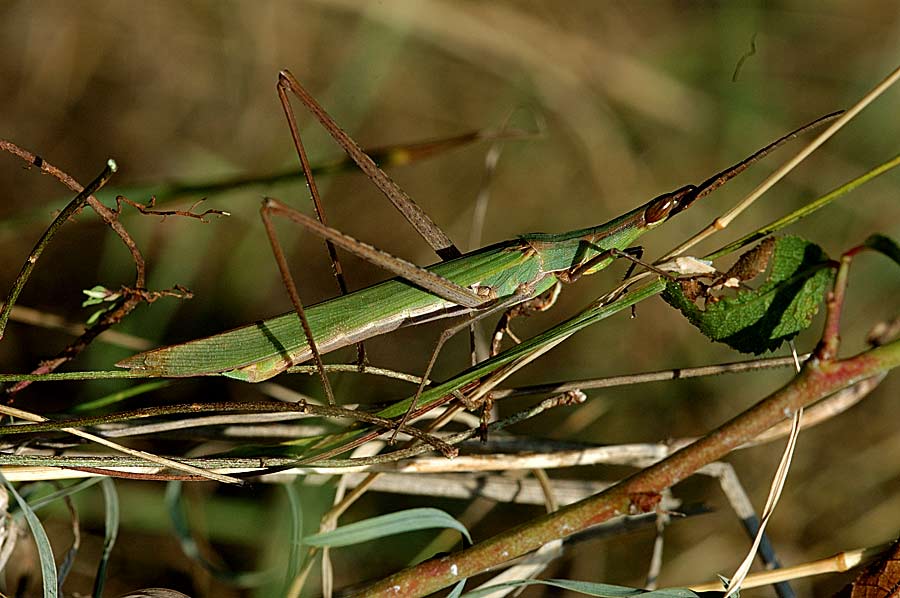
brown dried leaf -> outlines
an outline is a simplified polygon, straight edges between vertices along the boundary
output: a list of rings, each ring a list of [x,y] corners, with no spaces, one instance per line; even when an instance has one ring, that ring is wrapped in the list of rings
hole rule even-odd
[[[837,594],[835,598],[900,598],[900,541],[893,543],[891,548],[887,550],[875,561],[869,564],[859,575],[855,580],[846,586]]]
[[[741,282],[745,282],[754,278],[765,271],[773,254],[776,240],[772,237],[768,237],[752,249],[743,254],[731,268],[725,273],[724,278],[726,280],[734,278]]]

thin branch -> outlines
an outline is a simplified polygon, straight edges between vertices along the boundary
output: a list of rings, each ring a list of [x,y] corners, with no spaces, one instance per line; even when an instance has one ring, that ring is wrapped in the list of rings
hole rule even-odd
[[[128,448],[98,436],[73,427],[66,427],[61,430],[133,457],[138,457],[157,464],[223,483],[236,484],[244,484],[239,479],[207,471],[203,469],[174,460],[143,451]],[[6,406],[0,406],[0,413],[34,422],[46,422],[46,418],[23,410]]]
[[[212,412],[244,412],[281,413],[286,412],[334,418],[346,418],[376,425],[385,430],[394,430],[395,424],[392,420],[361,411],[330,406],[312,405],[303,401],[298,403],[265,402],[255,403],[240,402],[234,403],[217,403],[173,405],[143,408],[127,412],[57,421],[50,421],[45,418],[31,420],[39,423],[0,427],[0,436],[18,434],[54,431],[67,431],[71,428],[92,426],[100,424],[118,423],[131,420],[178,414]],[[440,439],[411,426],[403,426],[402,431],[440,451],[446,457],[454,457],[459,451]]]
[[[196,201],[190,206],[188,210],[158,210],[154,209],[156,205],[156,197],[152,196],[146,205],[135,202],[122,195],[117,195],[116,200],[116,208],[115,212],[117,215],[121,214],[123,202],[137,209],[141,214],[161,216],[164,221],[168,216],[176,216],[196,219],[204,223],[209,223],[205,218],[209,215],[226,216],[230,216],[229,212],[216,209],[208,209],[201,213],[194,212],[194,209],[200,204],[206,200],[206,198],[202,198]]]
[[[847,571],[882,554],[894,544],[888,543],[882,545],[866,548],[840,552],[826,558],[802,564],[770,571],[765,571],[749,575],[745,579],[743,585],[744,589],[759,587],[810,576]],[[690,589],[696,592],[722,592],[722,583],[720,581],[703,584],[690,585]]]
[[[106,313],[93,325],[52,359],[42,362],[40,366],[33,370],[32,374],[45,374],[53,371],[82,352],[98,335],[120,321],[139,305],[140,299],[136,297],[128,297],[118,307]],[[134,288],[144,288],[146,284],[146,272],[144,260],[136,244],[125,228],[118,220],[115,212],[105,206],[91,194],[85,201],[117,235],[130,253],[136,269]],[[38,167],[42,173],[49,174],[78,194],[84,189],[74,178],[41,158],[9,141],[0,139],[0,149],[16,156],[25,161],[28,165]],[[11,395],[27,387],[32,382],[23,380],[5,391]]]
[[[103,187],[117,170],[117,166],[114,160],[109,159],[102,172],[70,201],[45,230],[25,261],[19,274],[16,278],[0,313],[0,340],[2,340],[11,310],[33,271],[36,264],[41,255],[51,240],[64,224],[83,207],[91,195]]]
[[[499,563],[527,553],[550,541],[567,536],[621,514],[650,511],[655,508],[661,491],[679,482],[707,463],[717,460],[799,409],[860,380],[900,366],[900,341],[893,342],[841,361],[808,360],[800,374],[784,387],[696,442],[618,484],[610,490],[498,535],[459,553],[431,560],[388,577],[365,589],[365,595],[416,596],[427,595],[466,577],[471,577]]]

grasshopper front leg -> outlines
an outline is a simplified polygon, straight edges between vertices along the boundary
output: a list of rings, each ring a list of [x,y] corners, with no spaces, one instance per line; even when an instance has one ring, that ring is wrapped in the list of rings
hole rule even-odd
[[[516,343],[520,342],[512,332],[510,325],[512,320],[519,317],[526,317],[550,310],[556,303],[562,289],[562,285],[558,280],[551,288],[538,296],[518,304],[505,311],[496,325],[492,340],[490,355],[492,357],[500,353],[502,341],[505,335],[509,335]]]

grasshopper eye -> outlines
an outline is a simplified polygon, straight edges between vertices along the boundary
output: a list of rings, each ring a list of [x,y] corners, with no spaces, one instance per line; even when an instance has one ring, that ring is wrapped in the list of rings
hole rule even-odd
[[[662,222],[681,211],[691,203],[691,198],[697,189],[694,185],[688,185],[675,191],[661,195],[651,201],[645,211],[644,215],[646,225],[652,225]]]

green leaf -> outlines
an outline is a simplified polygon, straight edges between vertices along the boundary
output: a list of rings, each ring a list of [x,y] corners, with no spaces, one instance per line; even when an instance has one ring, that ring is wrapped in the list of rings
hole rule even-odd
[[[298,480],[283,486],[288,498],[290,518],[290,543],[288,551],[288,563],[286,575],[286,587],[290,587],[291,583],[298,574],[303,561],[304,556],[301,549],[303,545],[302,537],[303,519],[303,513],[298,486],[302,485],[302,477]]]
[[[42,576],[43,594],[45,598],[55,598],[59,595],[58,590],[57,569],[49,539],[39,519],[29,505],[1,473],[0,479],[14,498],[22,511],[32,533],[38,552]]]
[[[112,302],[117,300],[121,295],[120,293],[111,291],[100,285],[82,291],[87,297],[82,304],[83,307],[100,304],[106,302]]]
[[[465,536],[471,544],[471,538],[466,528],[462,524],[445,512],[435,508],[417,508],[384,515],[342,526],[332,531],[311,535],[304,538],[304,544],[318,546],[344,546],[356,544],[409,531],[436,528],[450,528],[455,529]]]
[[[651,591],[608,584],[568,580],[563,579],[533,580],[519,580],[490,586],[464,594],[464,598],[475,598],[491,594],[500,588],[533,585],[544,585],[563,589],[601,598],[629,598],[639,596],[643,598],[697,598],[706,594],[697,592],[684,588],[663,589]],[[721,591],[714,594],[721,595]]]
[[[88,297],[82,302],[82,307],[86,307],[94,305],[107,304],[90,315],[86,322],[86,326],[91,326],[99,320],[101,316],[111,310],[115,307],[115,302],[121,297],[121,293],[112,291],[100,285],[96,285],[90,289],[81,290]]]
[[[220,565],[206,558],[200,549],[200,545],[195,538],[183,504],[182,488],[183,484],[179,480],[167,483],[164,499],[174,531],[183,551],[187,557],[194,561],[219,580],[240,587],[253,587],[260,586],[273,580],[278,572],[273,569],[263,571],[237,572]]]
[[[102,478],[102,488],[105,506],[105,530],[103,548],[94,583],[92,594],[93,598],[101,598],[106,580],[106,571],[117,536],[119,527],[120,515],[118,496],[114,481],[109,478]]]
[[[95,311],[90,315],[86,321],[86,326],[90,326],[94,324],[99,320],[102,315],[106,313],[110,309],[103,309]]]
[[[447,598],[458,598],[462,595],[467,579],[463,579],[455,585],[451,591],[447,596]]]
[[[790,340],[809,325],[817,312],[834,276],[828,256],[816,245],[796,236],[786,236],[777,240],[767,281],[756,290],[739,290],[735,296],[726,297],[714,302],[707,301],[703,309],[684,294],[677,282],[669,282],[663,297],[669,304],[678,309],[706,336],[715,341],[724,343],[741,352],[758,354],[776,349],[784,342]]]
[[[55,491],[45,496],[30,501],[29,506],[36,511],[56,501],[75,494],[92,486],[100,482],[102,478],[88,478]]]

